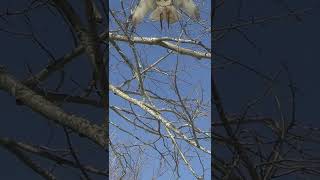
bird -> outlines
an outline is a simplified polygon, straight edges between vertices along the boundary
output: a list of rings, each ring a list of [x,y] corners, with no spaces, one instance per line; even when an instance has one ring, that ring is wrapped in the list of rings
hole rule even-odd
[[[171,24],[177,22],[181,17],[181,16],[177,9],[179,9],[186,13],[189,17],[195,20],[199,20],[200,18],[199,10],[193,0],[140,0],[140,1],[134,10],[132,14],[132,22],[133,26],[135,26],[141,22],[144,17],[147,13],[151,12],[150,16],[149,18],[154,21],[158,21],[162,22],[162,20],[166,20],[167,22]]]

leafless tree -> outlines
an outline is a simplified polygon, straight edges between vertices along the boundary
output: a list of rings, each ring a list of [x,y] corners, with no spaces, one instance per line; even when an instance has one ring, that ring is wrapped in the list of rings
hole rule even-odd
[[[38,124],[32,120],[40,115],[42,120],[49,122],[48,129],[36,129],[13,126],[9,128],[19,130],[20,137],[1,134],[0,145],[39,175],[46,179],[63,179],[70,175],[83,179],[105,179],[108,174],[110,179],[139,179],[148,178],[157,179],[163,176],[176,178],[191,177],[199,179],[210,177],[210,120],[210,96],[209,79],[211,58],[210,47],[210,10],[209,1],[195,1],[201,8],[199,21],[189,17],[182,9],[177,9],[182,17],[177,23],[162,27],[160,22],[151,22],[147,20],[133,28],[130,15],[137,1],[112,1],[113,6],[109,9],[105,0],[85,0],[81,1],[61,0],[31,0],[18,3],[2,2],[0,14],[1,20],[0,30],[3,46],[11,46],[3,52],[0,73],[0,89],[4,92],[3,97],[12,96],[11,101],[7,100],[2,105],[7,102],[15,102],[15,111],[27,107],[30,112],[25,116],[31,124]],[[39,139],[26,140],[22,134],[37,134]],[[152,174],[141,173],[155,164]],[[110,174],[107,167],[108,157],[106,151],[110,154]],[[51,136],[43,135],[52,130]],[[4,118],[3,121],[10,121],[11,118]]]
[[[212,54],[215,61],[212,71],[213,75],[212,93],[214,110],[213,123],[213,136],[214,150],[212,154],[213,162],[213,175],[215,179],[233,180],[238,179],[248,180],[287,179],[311,179],[320,176],[319,147],[319,128],[305,125],[304,120],[297,117],[297,113],[304,113],[298,107],[297,99],[300,95],[302,87],[296,84],[294,77],[302,72],[293,72],[289,67],[290,62],[283,62],[284,55],[280,53],[273,56],[278,63],[271,63],[263,60],[260,47],[262,42],[258,43],[253,39],[258,39],[256,33],[263,29],[259,34],[272,37],[267,31],[271,26],[280,31],[274,31],[275,38],[280,36],[281,28],[285,28],[286,33],[292,32],[294,27],[300,23],[313,17],[319,9],[313,6],[309,0],[295,4],[288,1],[259,1],[260,7],[252,1],[236,1],[232,3],[222,0],[217,0],[215,6],[215,13],[213,29],[214,39],[214,50]],[[287,40],[287,48],[292,47]],[[257,51],[260,56],[253,56]],[[280,24],[287,24],[280,28]],[[298,8],[293,8],[299,4]]]
[[[181,9],[177,9],[182,16],[177,23],[164,26],[158,21],[152,22],[146,14],[142,23],[132,27],[131,15],[138,1],[125,0],[117,2],[110,3],[110,27],[109,38],[110,82],[109,87],[110,93],[110,134],[114,134],[114,138],[111,138],[110,147],[110,158],[115,160],[122,169],[118,174],[125,179],[129,179],[133,177],[129,172],[134,171],[135,166],[140,168],[140,175],[142,179],[159,179],[163,178],[194,179],[210,178],[210,159],[211,155],[210,144],[210,65],[211,61],[210,44],[210,1],[195,1],[202,11],[200,20],[190,17]],[[138,154],[141,154],[140,165],[136,166]]]
[[[108,157],[106,152],[108,145],[108,90],[106,58],[107,50],[105,41],[108,36],[107,2],[102,0],[98,1],[85,0],[76,2],[61,0],[33,0],[31,1],[1,1],[0,12],[1,23],[0,29],[3,48],[1,52],[0,89],[13,97],[11,101],[16,102],[16,109],[9,110],[12,114],[25,107],[36,113],[23,116],[19,120],[1,116],[4,125],[12,121],[18,122],[14,126],[10,127],[12,132],[16,132],[11,137],[1,133],[0,146],[8,151],[23,163],[45,179],[69,179],[74,176],[78,179],[105,179],[108,175]],[[30,129],[22,127],[23,121],[27,121],[37,127],[36,116],[41,114],[43,120],[50,122],[47,129],[35,129],[30,125]],[[25,139],[21,134],[30,134],[38,137],[30,140]],[[6,108],[6,101],[1,101],[2,111]],[[97,109],[93,117],[90,106]],[[56,128],[49,138],[47,132]],[[18,59],[19,55],[25,55],[24,59]],[[3,168],[6,162],[1,162]],[[76,64],[82,61],[82,65]],[[11,52],[10,56],[5,53]]]

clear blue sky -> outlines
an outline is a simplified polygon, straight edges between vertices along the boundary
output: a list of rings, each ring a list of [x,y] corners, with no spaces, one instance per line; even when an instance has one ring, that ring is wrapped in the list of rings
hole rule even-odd
[[[159,67],[166,70],[173,70],[176,62],[178,59],[180,69],[184,69],[179,74],[180,81],[179,82],[181,93],[185,96],[196,96],[193,90],[201,87],[204,91],[204,100],[210,103],[210,60],[202,60],[200,61],[192,57],[179,55],[170,55],[166,60],[159,64]],[[152,37],[160,37],[165,36],[178,38],[181,31],[180,23],[172,24],[168,30],[165,23],[164,29],[160,31],[160,22],[151,22],[148,18],[149,14],[144,18],[144,22],[137,26],[137,34],[141,36]],[[138,50],[141,54],[142,60],[145,64],[150,64],[166,53],[166,49],[158,46],[137,45]],[[127,76],[130,71],[124,66],[114,66],[119,61],[114,56],[118,57],[117,53],[111,52],[110,55],[110,83],[117,85],[122,82],[120,74]],[[189,34],[192,38],[199,38],[206,46],[210,48],[210,33],[200,33],[204,28],[194,23],[190,22],[186,29]],[[142,179],[151,179],[153,171],[155,171],[160,162],[149,156],[143,167]],[[120,120],[118,116],[110,110],[110,120],[139,135],[144,139],[151,139],[150,135],[138,129],[130,127]],[[154,84],[150,82],[146,82],[147,86],[161,95],[169,97],[174,97],[171,93],[168,85]],[[203,1],[203,4],[200,4],[201,14],[201,19],[207,27],[210,26],[210,1]],[[209,131],[211,118],[208,116],[198,120],[197,125],[204,130]],[[180,160],[180,167],[179,171],[182,179],[194,179],[192,175],[187,171],[182,160]],[[205,178],[209,180],[210,174],[210,156],[206,154],[206,160],[203,162],[206,169]],[[124,104],[124,102],[110,93],[110,105],[115,105]],[[114,126],[110,125],[111,130],[118,139],[129,140],[128,136],[118,131],[113,131],[113,127]],[[113,10],[119,10],[120,6],[120,1],[110,1],[110,8]],[[119,43],[129,57],[133,57],[132,53],[124,43]],[[201,174],[200,164],[193,160],[192,164],[195,171]],[[169,170],[159,179],[170,179],[172,174]],[[155,151],[147,149],[144,154],[148,155],[159,156]],[[163,76],[156,76],[154,76],[164,81],[172,81],[172,79],[163,79]],[[171,121],[175,121],[175,118],[171,116],[165,116]],[[206,148],[210,149],[210,141],[204,144]],[[114,30],[115,25],[111,23],[110,30]],[[208,108],[208,115],[210,115],[210,108]],[[128,8],[126,3],[124,3],[126,9]],[[183,149],[187,147],[182,144]],[[173,147],[170,143],[169,148]],[[200,49],[199,50],[204,51],[204,49]],[[185,39],[187,37],[181,37]]]

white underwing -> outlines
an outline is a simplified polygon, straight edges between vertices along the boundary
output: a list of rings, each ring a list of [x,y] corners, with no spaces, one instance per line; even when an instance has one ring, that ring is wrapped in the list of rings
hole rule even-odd
[[[140,1],[134,11],[132,17],[132,22],[134,26],[141,22],[145,15],[156,8],[156,5],[154,0],[140,0]]]

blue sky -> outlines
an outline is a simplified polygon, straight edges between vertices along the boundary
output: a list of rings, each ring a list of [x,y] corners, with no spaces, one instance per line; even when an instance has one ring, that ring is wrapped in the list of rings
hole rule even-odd
[[[210,60],[200,60],[187,56],[172,54],[158,65],[158,67],[169,72],[173,70],[177,61],[179,62],[178,84],[182,95],[188,97],[198,97],[202,96],[198,92],[203,91],[203,100],[210,103]],[[190,21],[186,27],[188,35],[193,38],[202,41],[206,46],[210,48],[210,33],[203,33],[203,31],[208,30],[210,24],[209,18],[211,3],[210,1],[200,1],[203,3],[199,5],[201,12],[201,16],[202,26]],[[142,23],[137,26],[137,35],[147,37],[179,37],[181,30],[180,23],[172,24],[168,30],[166,25],[161,32],[159,22],[151,22],[146,15]],[[110,49],[110,83],[117,86],[123,82],[121,76],[130,77],[131,71],[125,66],[119,62],[120,56],[114,51]],[[142,61],[145,66],[154,62],[160,57],[167,53],[167,50],[161,47],[155,46],[141,45],[136,45]],[[142,179],[150,179],[159,165],[159,161],[155,160],[159,155],[154,151],[149,148],[144,150],[144,165],[142,173]],[[139,136],[141,138],[150,140],[155,138],[141,130],[128,125],[110,109],[110,120],[120,126]],[[145,83],[148,88],[166,97],[176,98],[172,92],[172,88],[168,85],[147,80]],[[209,131],[210,123],[210,105],[208,103],[207,116],[201,117],[196,121],[196,125],[203,130]],[[110,136],[119,140],[133,142],[134,138],[129,138],[128,135],[116,129],[110,124]],[[180,160],[180,167],[179,171],[181,176],[180,179],[195,179],[186,168],[182,160]],[[205,176],[207,180],[210,176],[210,156],[200,152],[200,155],[204,155],[204,165],[206,169]],[[110,105],[124,106],[128,107],[124,101],[110,93]],[[119,45],[128,57],[133,57],[131,51],[126,43],[119,43]],[[165,77],[153,72],[150,76],[160,81],[169,82],[173,80]],[[119,1],[110,1],[110,10],[117,10],[121,9]],[[201,174],[201,167],[199,162],[195,160],[191,162],[195,171]],[[170,171],[166,171],[159,179],[174,179]],[[175,117],[168,114],[162,115],[171,121],[175,121]],[[117,30],[116,26],[111,21],[110,26],[110,30]],[[210,149],[210,141],[202,143],[206,148]],[[190,46],[184,46],[197,50],[204,51],[204,49],[197,48]],[[128,12],[129,6],[124,0],[124,6]],[[182,149],[185,150],[189,147],[184,144],[181,144]],[[142,113],[137,107],[133,107],[137,112]],[[181,24],[185,23],[185,16]],[[157,107],[162,107],[159,102]],[[132,87],[137,86],[133,82]],[[182,36],[183,40],[188,37]],[[159,147],[164,144],[158,143]],[[123,20],[123,16],[118,16]]]

